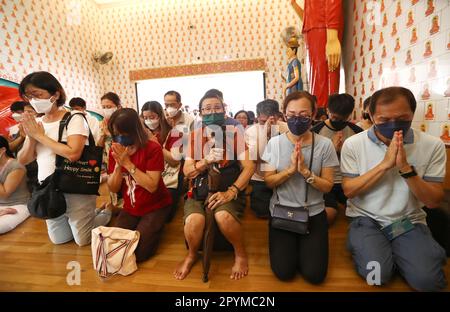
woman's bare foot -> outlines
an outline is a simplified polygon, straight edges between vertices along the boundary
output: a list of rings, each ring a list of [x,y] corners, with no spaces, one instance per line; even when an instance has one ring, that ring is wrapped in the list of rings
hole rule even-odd
[[[231,279],[239,280],[240,279],[244,278],[248,273],[248,259],[246,255],[240,256],[236,255],[235,258],[235,262],[232,268],[232,272],[230,278]]]
[[[184,260],[178,264],[178,265],[174,272],[174,277],[179,280],[181,280],[185,278],[189,273],[192,267],[198,258],[198,255],[193,256],[188,254]]]
[[[9,214],[16,214],[17,212],[17,210],[13,208],[3,208],[1,209],[0,210],[0,216],[6,215]]]

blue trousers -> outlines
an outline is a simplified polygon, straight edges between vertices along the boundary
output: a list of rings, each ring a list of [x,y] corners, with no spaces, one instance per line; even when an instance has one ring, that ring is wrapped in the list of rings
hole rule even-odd
[[[423,224],[415,224],[414,229],[390,241],[385,237],[376,221],[368,217],[358,217],[353,219],[350,225],[347,242],[347,246],[352,255],[357,272],[365,279],[371,270],[371,267],[367,268],[368,263],[372,261],[377,261],[380,265],[380,284],[386,284],[390,279],[397,269],[409,285],[414,289],[420,291],[438,291],[446,287],[446,281],[443,269],[446,262],[446,255],[444,249],[434,240],[428,227]]]

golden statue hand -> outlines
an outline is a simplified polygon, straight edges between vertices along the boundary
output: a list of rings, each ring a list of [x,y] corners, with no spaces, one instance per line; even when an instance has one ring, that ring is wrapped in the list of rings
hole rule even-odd
[[[337,70],[340,62],[341,52],[341,45],[338,37],[338,33],[336,29],[327,29],[327,40],[325,49],[328,65],[329,72],[330,71],[332,71]]]

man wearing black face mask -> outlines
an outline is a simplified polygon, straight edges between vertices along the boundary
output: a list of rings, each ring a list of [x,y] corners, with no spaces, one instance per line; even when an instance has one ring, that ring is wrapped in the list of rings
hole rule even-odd
[[[369,263],[378,263],[381,275],[378,285],[388,283],[396,268],[412,288],[421,291],[439,291],[447,285],[443,269],[446,261],[445,251],[433,238],[426,223],[426,215],[421,207],[438,208],[444,196],[442,183],[445,175],[446,157],[445,146],[440,139],[410,128],[416,106],[416,101],[411,91],[401,87],[390,87],[375,92],[368,107],[374,123],[373,127],[346,140],[341,150],[341,169],[343,177],[342,187],[348,199],[346,215],[352,219],[349,229],[347,246],[352,254],[358,273],[365,279],[371,271]]]
[[[334,94],[329,96],[328,101],[328,114],[329,118],[324,121],[320,122],[313,127],[311,131],[315,132],[332,140],[335,149],[338,156],[339,157],[343,142],[351,136],[364,130],[354,124],[348,121],[354,109],[354,99],[351,95],[343,93],[345,94]],[[327,215],[328,224],[331,225],[335,220],[338,212],[338,208],[344,209],[347,200],[341,187],[342,177],[339,167],[336,167],[334,177],[334,185],[331,192],[324,194],[325,208]]]

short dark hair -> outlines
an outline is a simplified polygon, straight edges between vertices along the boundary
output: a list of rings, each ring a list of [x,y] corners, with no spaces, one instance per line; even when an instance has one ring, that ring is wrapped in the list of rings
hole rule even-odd
[[[363,110],[366,110],[369,105],[371,100],[371,96],[367,97],[363,102]]]
[[[8,140],[4,137],[0,135],[0,148],[6,148],[6,155],[11,158],[14,158],[14,156],[10,149]]]
[[[306,91],[295,91],[291,93],[284,99],[283,106],[283,113],[286,113],[286,110],[287,106],[291,101],[300,99],[305,98],[310,101],[312,111],[314,114],[315,110],[315,105],[316,99],[313,95]]]
[[[28,85],[32,85],[39,89],[43,89],[50,93],[53,96],[57,92],[59,92],[59,97],[56,102],[56,106],[63,106],[66,100],[66,94],[61,84],[51,73],[43,71],[38,71],[27,75],[25,78],[23,78],[19,86],[19,93],[22,98],[26,101],[25,94],[25,90]]]
[[[119,97],[116,93],[112,92],[108,92],[101,97],[101,101],[105,99],[109,100],[115,104],[117,106],[121,106],[121,101]]]
[[[223,94],[220,90],[216,89],[211,89],[207,91],[206,90],[205,96],[209,96],[210,98],[213,97],[219,97],[222,101],[223,103]]]
[[[328,108],[331,113],[334,113],[339,115],[343,117],[349,116],[353,111],[354,110],[355,102],[354,98],[349,94],[345,93],[341,93],[343,94],[333,94],[329,95],[328,100]]]
[[[125,134],[129,135],[137,145],[141,148],[145,147],[149,138],[143,126],[138,114],[134,109],[128,108],[124,108],[115,111],[111,116],[108,123],[108,129],[113,137],[117,135],[116,131]]]
[[[240,110],[234,114],[234,119],[236,119],[236,116],[242,113],[244,113],[246,116],[249,123],[250,121],[250,117],[248,112],[244,110]]]
[[[214,98],[219,100],[223,107],[224,107],[223,99],[217,95],[213,94],[209,94],[207,93],[200,99],[199,104],[199,110],[201,113],[202,109],[202,104],[205,99]]]
[[[11,112],[15,112],[24,111],[24,108],[26,104],[28,104],[27,102],[23,101],[14,101],[10,106],[10,110]]]
[[[256,112],[258,117],[262,114],[269,116],[276,115],[279,111],[279,103],[275,100],[271,99],[267,99],[260,102],[256,105]]]
[[[176,97],[176,101],[179,103],[181,103],[181,96],[179,92],[173,90],[169,90],[171,91],[166,92],[164,96],[164,97],[168,95],[171,95]]]
[[[86,108],[86,101],[83,99],[79,97],[74,97],[69,101],[69,105],[72,109],[74,106],[83,107],[81,108]]]
[[[372,115],[375,113],[376,106],[391,103],[399,97],[404,97],[408,102],[413,113],[415,112],[417,104],[413,93],[409,89],[402,87],[394,86],[396,87],[389,87],[376,91],[371,97],[369,106],[369,110]]]

